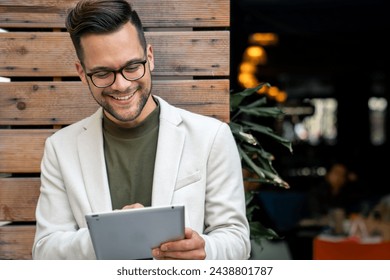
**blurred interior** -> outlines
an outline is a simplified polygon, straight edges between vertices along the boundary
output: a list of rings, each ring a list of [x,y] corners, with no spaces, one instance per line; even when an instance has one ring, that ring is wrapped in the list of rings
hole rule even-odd
[[[304,208],[296,206],[308,190],[324,176],[327,164],[334,160],[343,160],[357,176],[359,189],[357,190],[365,203],[357,212],[366,212],[383,196],[389,193],[389,185],[387,177],[387,159],[389,143],[389,107],[388,103],[390,91],[390,43],[388,39],[390,32],[390,22],[383,1],[349,0],[233,0],[231,8],[232,15],[231,34],[231,84],[232,91],[239,91],[246,87],[252,87],[261,82],[269,82],[274,88],[274,92],[267,92],[270,105],[276,105],[283,109],[286,115],[283,119],[273,124],[278,133],[292,141],[294,153],[290,154],[286,149],[264,139],[263,143],[275,157],[274,165],[280,174],[291,186],[290,190],[280,190],[283,196],[291,195],[287,198],[264,198],[265,192],[259,195],[269,206],[267,217],[261,217],[265,223],[286,234],[296,227],[296,223],[304,216]],[[292,258],[311,258],[311,248],[306,252],[301,252]],[[292,201],[296,201],[296,205],[290,205]]]

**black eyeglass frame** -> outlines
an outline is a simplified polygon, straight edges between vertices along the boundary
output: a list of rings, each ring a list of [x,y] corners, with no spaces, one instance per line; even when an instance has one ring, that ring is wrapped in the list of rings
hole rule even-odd
[[[146,70],[145,64],[147,63],[147,59],[145,59],[145,60],[137,62],[135,62],[127,64],[120,68],[121,69],[106,71],[109,72],[110,72],[114,74],[114,78],[111,84],[106,85],[104,86],[100,86],[96,85],[92,77],[94,75],[100,71],[90,73],[86,73],[86,74],[90,79],[94,86],[98,88],[105,88],[110,86],[114,84],[116,80],[117,73],[120,73],[124,79],[125,79],[128,81],[135,81],[140,79],[145,76]],[[143,74],[139,77],[135,79],[129,79],[124,75],[123,70],[128,67],[132,65],[136,65],[138,64],[142,65],[143,69]]]

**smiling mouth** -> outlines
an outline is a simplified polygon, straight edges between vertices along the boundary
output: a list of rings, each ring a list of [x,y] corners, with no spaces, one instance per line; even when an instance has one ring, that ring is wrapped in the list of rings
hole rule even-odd
[[[127,95],[108,95],[112,98],[119,101],[125,101],[130,99],[135,95],[136,91],[131,94]]]
[[[133,96],[135,95],[133,93],[132,95],[124,96],[111,96],[113,99],[118,100],[122,100],[120,101],[124,100],[128,100]]]

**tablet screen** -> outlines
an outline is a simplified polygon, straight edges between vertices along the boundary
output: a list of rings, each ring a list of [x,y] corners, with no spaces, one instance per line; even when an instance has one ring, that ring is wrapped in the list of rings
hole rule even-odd
[[[111,260],[128,259],[152,259],[151,253],[152,249],[167,241],[179,240],[184,238],[184,229],[185,225],[184,218],[184,205],[168,205],[170,206],[147,207],[100,213],[89,214],[85,216],[87,221],[88,227],[97,259]]]

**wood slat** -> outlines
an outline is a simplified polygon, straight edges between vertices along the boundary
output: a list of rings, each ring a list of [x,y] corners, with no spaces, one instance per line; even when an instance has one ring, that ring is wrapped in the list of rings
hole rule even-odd
[[[89,89],[80,82],[12,82],[10,83],[0,83],[0,125],[64,125],[72,123],[85,117],[95,112],[98,106],[89,92]],[[229,80],[172,80],[168,81],[160,80],[155,81],[153,85],[153,93],[162,97],[176,106],[205,115],[214,117],[226,122],[229,120]]]
[[[7,260],[27,260],[32,259],[32,249],[35,232],[35,225],[7,225],[5,226],[0,226],[0,259]]]
[[[31,89],[24,93],[21,83],[11,83],[8,85],[19,87],[22,95],[34,94],[34,97],[8,97],[9,103],[14,102],[14,105],[9,105],[4,109],[1,110],[2,117],[0,118],[5,122],[13,120],[22,120],[22,123],[37,123],[50,120],[57,123],[65,123],[62,120],[74,121],[87,115],[97,108],[87,92],[74,91],[77,97],[67,92],[63,93],[59,92],[56,98],[48,97],[53,84],[68,87],[62,82],[54,82],[47,85],[38,84],[36,91],[33,84],[28,83],[24,84]],[[211,85],[206,82],[196,81],[158,81],[156,86],[154,92],[173,104],[179,107],[203,114],[221,118],[221,120],[228,121],[229,117],[229,95],[227,91],[228,87],[227,80],[223,81],[216,81]],[[40,163],[43,152],[44,140],[56,130],[50,129],[0,129],[0,173],[31,173],[40,172]],[[17,109],[19,102],[24,102],[26,110],[32,106],[32,110],[23,117],[22,116],[7,118],[7,112],[11,114],[18,111],[25,111]],[[217,94],[213,94],[213,89],[224,88],[225,92],[217,89]],[[69,82],[75,87],[80,86],[81,83],[73,82]],[[13,110],[6,110],[9,106],[13,107]],[[64,104],[68,104],[70,109],[68,110]],[[71,100],[78,100],[70,105]],[[1,84],[4,87],[9,84]],[[187,88],[186,92],[181,89]],[[7,94],[0,94],[1,97]],[[192,94],[188,94],[191,89]],[[2,101],[0,104],[7,103]]]
[[[0,0],[0,27],[12,32],[0,33],[0,76],[12,78],[10,83],[0,83],[0,154],[0,173],[12,173],[12,177],[0,177],[0,221],[12,221],[10,225],[0,226],[0,259],[32,259],[31,253],[35,231],[35,209],[39,193],[40,179],[29,173],[39,174],[45,139],[61,127],[77,121],[95,112],[98,106],[91,96],[88,89],[78,80],[74,65],[76,58],[74,49],[64,25],[67,9],[79,0]],[[229,122],[229,94],[230,18],[230,0],[207,0],[203,1],[181,0],[131,0],[144,23],[147,40],[153,45],[156,65],[154,72],[153,94],[161,96],[173,105],[198,113],[214,117]]]
[[[229,31],[209,31],[189,32],[183,31],[181,32],[148,32],[146,36],[149,42],[153,45],[156,67],[153,73],[158,76],[229,76]],[[74,49],[68,34],[64,32],[7,32],[0,34],[0,76],[11,77],[36,77],[40,76],[49,77],[66,77],[77,76],[74,64],[76,57]]]
[[[208,116],[213,117],[225,122],[229,122],[230,118],[230,103],[229,80],[225,79],[226,80],[201,80],[179,81],[156,81],[153,90],[153,94],[160,96],[175,106],[197,113]]]
[[[0,221],[35,221],[35,211],[38,198],[39,194],[40,182],[40,178],[0,178]]]
[[[43,154],[43,150],[45,139],[55,131],[54,129],[19,129],[15,130],[9,129],[0,129],[0,173],[36,173],[40,172],[40,162]]]
[[[145,27],[224,27],[229,26],[230,18],[230,0],[204,0],[200,1],[184,0],[166,0],[162,1],[150,0],[131,0],[130,2],[137,11],[142,20]],[[67,9],[75,4],[79,0],[2,0],[0,3],[0,27],[7,28],[64,28]]]

